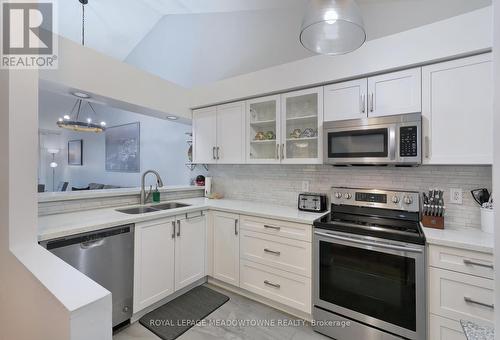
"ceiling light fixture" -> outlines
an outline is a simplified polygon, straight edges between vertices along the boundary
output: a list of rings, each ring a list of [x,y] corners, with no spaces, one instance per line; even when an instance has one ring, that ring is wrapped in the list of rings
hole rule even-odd
[[[346,54],[355,50],[362,46],[366,40],[366,33],[364,27],[364,23],[359,8],[354,0],[309,0],[309,6],[303,20],[300,36],[300,42],[308,50],[317,54],[334,55]]]
[[[179,118],[175,116],[167,116],[166,118],[170,120],[176,120]]]
[[[76,92],[71,92],[71,94],[79,98],[86,99],[90,98],[91,96],[89,94],[82,92],[74,91]]]
[[[92,132],[99,133],[105,131],[106,122],[102,121],[98,124],[91,123],[93,118],[87,117],[86,122],[80,121],[79,119],[85,105],[89,106],[91,110],[91,113],[97,117],[97,114],[92,104],[82,99],[77,99],[77,100],[71,111],[69,115],[64,115],[64,117],[58,119],[57,124],[58,127],[75,131],[80,132]],[[70,119],[74,112],[76,112],[74,119]]]

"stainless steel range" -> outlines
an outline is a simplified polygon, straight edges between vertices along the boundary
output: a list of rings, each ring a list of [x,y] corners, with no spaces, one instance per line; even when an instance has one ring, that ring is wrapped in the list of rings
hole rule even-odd
[[[398,340],[403,339],[426,340],[425,255],[425,238],[419,222],[420,201],[418,192],[389,191],[345,188],[332,188],[331,213],[314,222],[313,304],[313,316],[316,321],[315,330],[338,340],[351,340],[355,339],[372,340]],[[341,321],[340,324],[349,326],[340,327],[331,321]]]

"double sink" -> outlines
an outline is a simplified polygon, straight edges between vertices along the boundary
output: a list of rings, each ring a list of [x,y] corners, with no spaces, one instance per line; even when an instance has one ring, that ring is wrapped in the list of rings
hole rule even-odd
[[[143,206],[139,206],[130,208],[116,209],[116,211],[127,214],[140,214],[156,212],[166,210],[185,207],[189,206],[189,204],[185,204],[176,202],[169,202],[167,203],[162,203],[153,205]]]

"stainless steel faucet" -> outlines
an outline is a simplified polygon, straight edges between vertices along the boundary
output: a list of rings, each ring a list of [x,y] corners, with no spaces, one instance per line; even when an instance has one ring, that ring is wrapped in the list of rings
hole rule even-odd
[[[140,204],[144,206],[145,203],[149,198],[151,194],[151,190],[147,195],[146,197],[145,188],[145,178],[147,174],[152,173],[156,176],[158,187],[163,187],[163,183],[161,178],[158,172],[154,170],[148,170],[142,174],[141,187]]]

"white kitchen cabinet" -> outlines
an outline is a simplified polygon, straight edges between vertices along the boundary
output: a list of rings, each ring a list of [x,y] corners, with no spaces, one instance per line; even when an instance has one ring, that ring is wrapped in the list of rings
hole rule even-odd
[[[422,72],[423,103],[422,112],[423,117],[424,153],[423,161],[427,164],[493,164],[493,87],[491,53],[489,53],[423,67]]]
[[[367,99],[368,113],[368,117],[376,117],[401,114],[420,112],[422,108],[421,93],[421,68],[414,68],[406,70],[378,75],[368,78],[368,94]]]
[[[429,332],[429,339],[436,340],[467,340],[464,333],[460,322],[435,315],[430,315]]]
[[[134,304],[133,309],[135,313],[166,297],[174,292],[175,241],[175,237],[174,230],[176,221],[172,218],[140,223],[135,224],[134,257]]]
[[[213,238],[214,242],[213,249],[213,277],[217,279],[235,286],[239,286],[239,215],[231,214],[215,211],[213,213]]]
[[[211,107],[193,111],[192,129],[193,137],[193,163],[202,164],[212,164],[216,163],[215,149],[217,144],[217,111],[216,107]]]
[[[183,288],[205,276],[206,244],[206,216],[200,216],[178,219],[176,223],[175,254],[175,291]]]
[[[217,133],[216,156],[218,164],[237,164],[245,162],[245,102],[238,102],[217,106]]]
[[[281,116],[280,95],[276,95],[246,101],[246,137],[247,141],[246,150],[246,161],[249,163],[265,163],[267,164],[280,163],[280,120]]]
[[[238,102],[197,110],[193,110],[193,163],[200,164],[236,164],[245,162],[245,102]]]
[[[324,121],[335,121],[352,119],[365,118],[367,117],[367,78],[329,85],[324,87]]]
[[[281,96],[281,149],[280,151],[281,163],[286,164],[322,164],[322,150],[323,108],[323,87],[322,87],[286,93]]]

